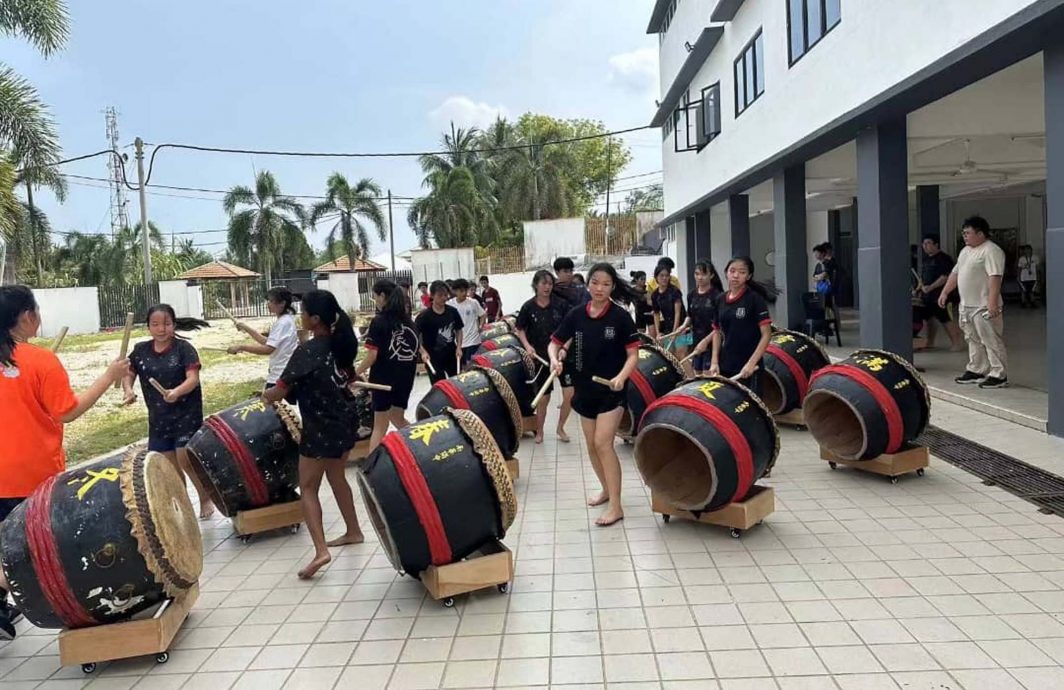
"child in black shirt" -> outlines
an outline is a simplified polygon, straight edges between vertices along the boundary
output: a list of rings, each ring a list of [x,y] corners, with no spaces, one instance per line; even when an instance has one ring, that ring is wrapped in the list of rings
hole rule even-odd
[[[635,298],[632,303],[634,311],[634,320],[638,331],[642,332],[646,332],[654,325],[653,312],[649,302],[649,298],[647,294],[646,275],[646,271],[631,271],[630,273],[632,280],[631,285],[635,293]]]
[[[303,515],[315,549],[314,558],[297,575],[306,580],[332,560],[327,547],[361,543],[364,537],[359,525],[351,488],[345,474],[347,456],[357,440],[358,423],[353,396],[347,386],[353,377],[354,361],[358,347],[350,319],[340,307],[332,293],[322,290],[313,290],[304,294],[301,304],[303,327],[315,336],[295,349],[276,385],[263,393],[263,399],[270,403],[276,403],[288,394],[294,395],[298,403],[303,424],[298,472]],[[318,496],[323,476],[327,477],[345,524],[345,535],[326,543],[320,501]]]
[[[415,325],[421,337],[421,346],[420,350],[422,361],[432,367],[429,371],[430,381],[434,383],[457,374],[462,354],[463,321],[457,309],[447,304],[451,293],[443,281],[434,281],[431,286],[431,304],[419,313],[415,321]]]
[[[549,347],[551,336],[557,329],[568,310],[567,305],[553,294],[554,278],[549,270],[541,270],[534,273],[532,285],[536,295],[524,303],[520,310],[516,322],[516,334],[528,352],[545,361],[549,359]],[[542,443],[543,439],[545,419],[553,386],[551,385],[541,399],[536,410],[536,418],[537,422],[535,440],[537,444]],[[549,378],[550,372],[548,367],[541,367],[534,383],[535,391],[539,391]]]
[[[392,386],[390,391],[373,390],[374,427],[368,448],[369,453],[375,449],[387,432],[391,423],[399,430],[409,424],[405,416],[416,375],[416,362],[420,345],[418,333],[404,306],[405,297],[402,289],[389,279],[381,279],[375,283],[372,291],[379,311],[370,325],[365,344],[367,353],[355,372],[360,378],[368,369],[370,382]]]
[[[683,303],[683,296],[679,288],[675,287],[671,281],[671,269],[665,264],[659,263],[655,271],[656,288],[649,296],[654,319],[655,335],[659,341],[666,340],[662,345],[667,349],[673,349],[678,359],[684,359],[688,348],[692,343],[690,335],[681,332],[687,315]],[[667,341],[666,336],[672,335]]]
[[[593,468],[601,484],[602,491],[587,503],[592,506],[608,504],[606,510],[596,521],[597,526],[609,526],[624,518],[621,503],[621,472],[619,460],[614,449],[614,437],[624,409],[624,387],[638,360],[639,337],[634,323],[626,310],[610,300],[614,295],[628,300],[631,288],[621,281],[612,265],[600,262],[589,271],[591,301],[586,307],[572,310],[567,314],[552,337],[549,352],[552,370],[556,374],[562,374],[562,360],[569,362],[572,373],[574,391],[573,408],[580,417]],[[608,386],[595,382],[593,376],[609,380]]]
[[[696,262],[694,270],[695,288],[688,294],[688,315],[680,330],[690,329],[692,343],[699,343],[711,335],[717,312],[717,300],[724,290],[721,281],[712,263],[706,260]],[[691,367],[695,375],[709,374],[711,362],[710,353],[703,352],[693,357]]]
[[[131,404],[137,399],[132,387],[135,379],[139,378],[142,392],[148,411],[148,449],[165,455],[182,473],[191,479],[200,499],[200,518],[204,520],[213,514],[214,506],[196,474],[190,471],[186,445],[202,424],[203,416],[202,392],[199,379],[200,361],[196,349],[186,340],[175,335],[177,330],[195,330],[208,325],[205,321],[189,318],[177,318],[172,307],[166,304],[151,306],[147,314],[148,328],[153,339],[135,344],[129,356],[130,370],[123,382],[125,397],[124,404]],[[152,379],[166,391],[161,394],[151,383]]]

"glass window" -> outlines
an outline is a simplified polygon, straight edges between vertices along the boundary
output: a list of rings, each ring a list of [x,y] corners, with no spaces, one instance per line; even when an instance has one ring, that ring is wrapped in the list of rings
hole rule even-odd
[[[804,4],[803,0],[789,0],[788,4],[789,16],[790,49],[792,60],[801,55],[805,49],[805,39]]]
[[[756,88],[756,82],[754,73],[755,67],[755,62],[749,49],[744,56],[744,72],[745,100],[746,106],[753,102],[757,95]]]
[[[795,63],[841,21],[841,0],[788,0],[789,48],[791,65]]]
[[[825,23],[826,29],[829,30],[835,26],[841,19],[841,0],[825,0],[825,9],[824,7]]]
[[[822,0],[807,0],[805,4],[806,6],[806,23],[807,45],[811,46],[817,42],[824,33],[822,22],[823,17],[822,12]]]
[[[740,114],[765,91],[765,73],[764,46],[763,33],[759,30],[752,40],[746,46],[736,59],[734,65],[736,115]]]
[[[763,34],[759,34],[755,40],[754,45],[755,77],[755,82],[756,86],[755,91],[756,96],[761,95],[765,89],[765,71]]]

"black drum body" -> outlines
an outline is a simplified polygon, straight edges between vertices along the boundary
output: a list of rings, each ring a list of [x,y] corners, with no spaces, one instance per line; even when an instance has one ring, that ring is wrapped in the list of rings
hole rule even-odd
[[[514,519],[516,502],[513,485],[501,454],[484,423],[468,410],[450,410],[444,414],[421,420],[401,430],[389,433],[360,467],[356,476],[372,523],[388,557],[396,569],[417,576],[431,565],[441,566],[463,559],[491,541],[502,538]]]
[[[511,347],[505,347],[475,355],[472,359],[472,364],[477,367],[495,370],[505,378],[517,400],[522,417],[528,417],[534,414],[531,402],[536,393],[533,384],[536,374],[536,362],[522,349]]]
[[[772,466],[778,453],[778,433],[772,416],[758,399],[743,386],[724,377],[710,377],[691,380],[651,404],[644,415],[635,444],[636,464],[646,484],[669,504],[681,509],[693,511],[711,511],[744,499],[754,485]]]
[[[505,335],[511,334],[513,331],[511,324],[506,320],[501,320],[491,323],[485,324],[481,329],[482,338],[486,340],[491,339]]]
[[[517,336],[508,333],[485,339],[474,354],[482,354],[503,348],[522,348],[523,346]]]
[[[196,513],[186,493],[181,476],[166,457],[137,448],[69,470],[47,480],[0,525],[0,560],[17,606],[33,624],[43,628],[78,628],[121,621],[193,586],[202,572],[202,543]]]
[[[813,378],[805,401],[803,413],[805,424],[821,446],[844,460],[867,460],[898,451],[921,435],[929,423],[930,399],[926,385],[912,366],[898,355],[878,350],[858,350],[843,362],[820,369]]]
[[[762,400],[773,414],[781,415],[801,408],[812,376],[816,371],[830,364],[829,356],[814,339],[803,333],[787,330],[775,329],[763,359]]]
[[[418,421],[441,414],[449,408],[471,411],[484,422],[504,456],[510,459],[516,455],[523,430],[523,422],[517,400],[506,381],[500,373],[491,369],[475,367],[456,376],[436,382],[419,404],[416,413]]]
[[[674,390],[685,378],[682,366],[669,352],[654,344],[644,344],[639,347],[637,365],[626,385],[627,413],[618,428],[618,435],[626,438],[635,435],[646,409],[659,398]]]
[[[191,466],[207,488],[213,501],[225,516],[234,516],[236,512],[297,499],[299,426],[290,407],[283,403],[271,407],[258,398],[252,398],[206,418],[202,426],[188,443],[188,449]]]

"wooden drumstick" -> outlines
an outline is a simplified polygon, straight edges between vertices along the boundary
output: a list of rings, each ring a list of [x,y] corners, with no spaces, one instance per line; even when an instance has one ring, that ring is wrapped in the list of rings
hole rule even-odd
[[[51,350],[53,353],[57,353],[64,340],[70,327],[66,326],[63,326],[58,334],[56,338],[51,346]]]
[[[386,391],[390,392],[392,390],[392,386],[361,381],[354,381],[348,384],[350,388],[360,388],[374,390]]]
[[[239,322],[234,316],[223,304],[220,299],[216,299],[217,305],[222,312],[227,317],[233,322],[234,326],[239,326]]]
[[[601,385],[612,388],[612,380],[597,376],[592,376],[591,379],[592,381]]]
[[[164,387],[154,378],[149,378],[148,380],[150,385],[161,395],[165,397],[169,391]]]
[[[540,401],[554,381],[559,377],[557,373],[552,372],[548,377],[541,388],[531,402],[531,406],[533,409],[537,408]]]
[[[424,360],[423,362],[430,374],[434,376],[436,375],[436,371],[429,360]]]
[[[533,358],[543,365],[548,367],[550,366],[549,362],[545,360],[537,354],[533,352],[531,354]]]
[[[134,312],[127,312],[122,341],[121,344],[118,359],[123,359],[128,356],[129,343],[134,321]],[[121,387],[121,381],[115,381],[114,388],[117,389]]]

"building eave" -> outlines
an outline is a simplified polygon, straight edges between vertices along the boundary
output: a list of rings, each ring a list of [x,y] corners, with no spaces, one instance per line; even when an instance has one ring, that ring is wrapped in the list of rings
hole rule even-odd
[[[662,100],[650,124],[653,128],[663,126],[670,114],[675,108],[684,92],[686,91],[694,77],[701,68],[723,35],[724,29],[720,26],[705,27],[694,45]]]
[[[733,20],[744,0],[719,0],[711,15],[711,21],[716,22],[728,22]]]
[[[655,34],[660,33],[660,29],[671,0],[656,0],[646,32],[648,34]]]

